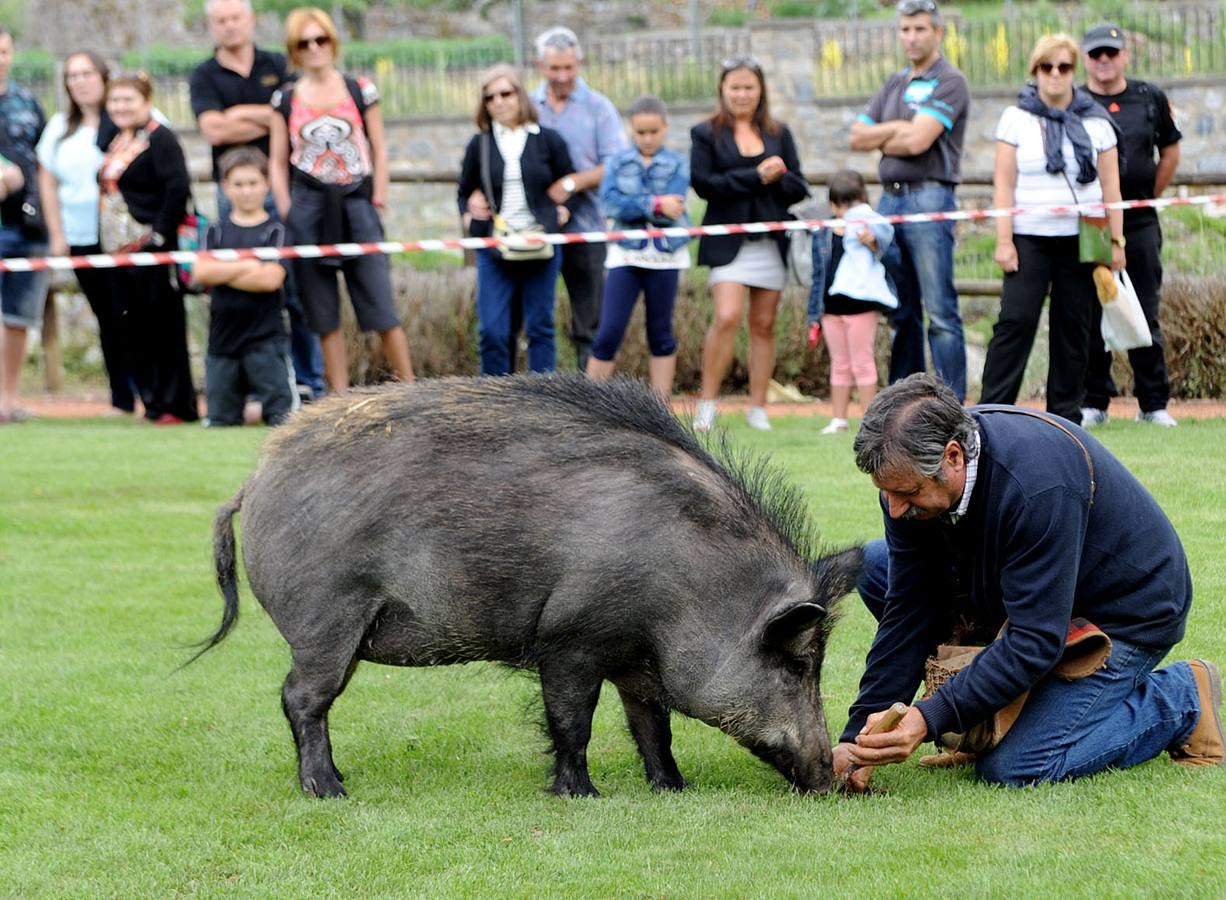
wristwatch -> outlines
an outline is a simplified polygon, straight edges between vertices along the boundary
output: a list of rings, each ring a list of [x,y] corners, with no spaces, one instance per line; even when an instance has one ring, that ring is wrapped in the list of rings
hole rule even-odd
[[[161,234],[155,231],[150,233],[149,240],[149,245],[155,247],[160,248],[164,246],[166,242],[166,238]]]
[[[561,179],[561,185],[568,193],[573,194],[576,192],[577,186],[575,179],[569,175]]]
[[[1111,239],[1112,244],[1116,245],[1122,249],[1126,247],[1126,239],[1124,236],[1120,236],[1116,237],[1114,235]]]

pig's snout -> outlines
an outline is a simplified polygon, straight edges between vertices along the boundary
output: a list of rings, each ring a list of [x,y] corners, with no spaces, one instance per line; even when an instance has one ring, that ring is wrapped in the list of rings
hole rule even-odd
[[[777,769],[798,792],[824,794],[830,791],[835,781],[831,751],[828,747],[809,750],[778,744],[764,743],[749,747],[754,754]]]

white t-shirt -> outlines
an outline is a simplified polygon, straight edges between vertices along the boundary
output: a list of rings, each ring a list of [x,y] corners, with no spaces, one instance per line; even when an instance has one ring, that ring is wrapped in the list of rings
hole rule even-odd
[[[533,123],[510,129],[496,122],[492,126],[493,135],[504,162],[502,202],[499,212],[510,228],[521,229],[536,223],[528,204],[522,177],[521,159],[529,133],[539,134],[539,126]]]
[[[1078,168],[1072,143],[1066,135],[1063,146],[1068,182],[1062,174],[1051,175],[1046,170],[1046,155],[1043,142],[1043,119],[1011,105],[1003,113],[996,129],[996,140],[1013,145],[1017,151],[1017,177],[1014,205],[1021,207],[1097,202],[1102,200],[1102,188],[1099,178],[1086,185],[1079,184],[1076,179]],[[1074,212],[1066,214],[1020,214],[1014,218],[1014,233],[1038,236],[1064,236],[1078,234],[1078,215]],[[1085,118],[1083,122],[1096,155],[1116,145],[1115,133],[1110,123],[1100,118]]]
[[[58,196],[65,238],[70,245],[81,246],[96,244],[98,240],[99,190],[97,175],[104,154],[96,145],[97,133],[96,128],[81,125],[68,139],[59,140],[68,127],[65,113],[55,113],[46,125],[36,149],[39,164],[56,178],[58,185]]]

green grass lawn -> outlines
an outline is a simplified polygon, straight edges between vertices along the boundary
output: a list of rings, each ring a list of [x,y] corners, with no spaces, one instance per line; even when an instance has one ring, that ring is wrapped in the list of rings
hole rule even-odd
[[[1189,771],[1162,760],[1077,782],[1014,792],[977,785],[967,772],[924,773],[911,763],[878,771],[879,796],[856,798],[795,796],[779,776],[719,732],[688,719],[674,720],[676,758],[692,786],[680,795],[655,796],[647,787],[613,691],[600,704],[589,757],[600,800],[561,800],[545,793],[547,770],[536,680],[482,664],[425,671],[362,666],[331,714],[333,747],[352,799],[323,803],[299,793],[291,737],[278,705],[288,648],[245,590],[239,624],[226,642],[180,673],[186,645],[212,632],[221,616],[209,559],[212,514],[253,468],[265,432],[258,428],[216,431],[102,421],[41,421],[3,429],[0,486],[0,894],[16,896],[552,896],[637,897],[916,896],[1222,896],[1226,882],[1226,769]],[[1226,420],[1186,421],[1174,432],[1114,421],[1099,433],[1156,494],[1185,540],[1198,592],[1185,640],[1175,654],[1226,660],[1226,564],[1219,549],[1226,484]],[[825,539],[836,545],[879,534],[873,488],[851,463],[851,436],[819,437],[820,419],[782,418],[770,434],[751,433],[729,415],[738,442],[771,455],[804,488]],[[828,654],[823,687],[831,728],[841,730],[871,636],[868,615],[850,598]]]

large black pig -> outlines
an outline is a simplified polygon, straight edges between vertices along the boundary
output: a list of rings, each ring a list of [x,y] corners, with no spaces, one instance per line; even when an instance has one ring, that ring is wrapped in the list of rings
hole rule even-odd
[[[292,649],[292,664],[281,695],[297,748],[301,787],[320,798],[345,795],[331,752],[326,716],[360,661],[419,667],[487,660],[538,670],[555,761],[552,791],[562,795],[596,795],[585,760],[592,718],[603,681],[616,685],[652,787],[679,790],[685,783],[671,752],[670,710],[676,710],[723,730],[776,768],[800,791],[827,791],[832,783],[831,747],[819,692],[819,675],[832,604],[851,589],[862,560],[859,548],[812,561],[806,516],[798,493],[761,465],[717,461],[648,389],[625,379],[603,384],[561,375],[427,381],[352,392],[311,405],[269,436],[260,467],[215,519],[215,564],[224,603],[223,622],[200,653],[222,640],[236,620],[238,608],[233,515],[241,509],[244,560],[251,588]]]

